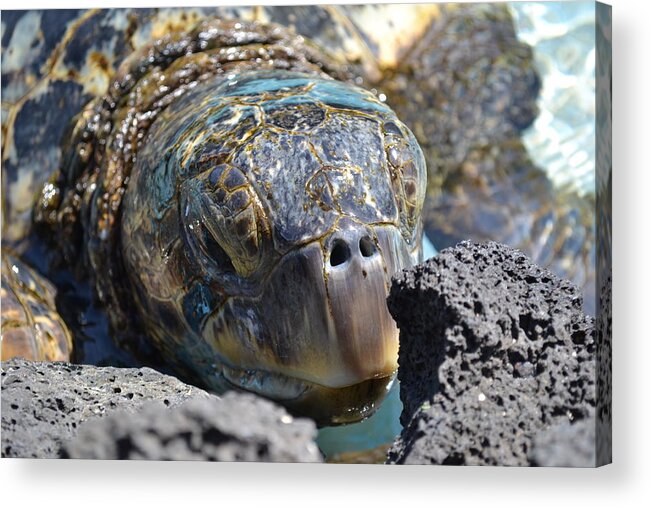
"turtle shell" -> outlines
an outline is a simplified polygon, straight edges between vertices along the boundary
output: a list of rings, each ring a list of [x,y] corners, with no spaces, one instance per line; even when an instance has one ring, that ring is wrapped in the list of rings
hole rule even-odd
[[[3,308],[1,313],[2,343],[1,354],[3,358],[21,357],[37,361],[56,361],[69,360],[73,350],[72,336],[67,326],[56,310],[55,299],[57,291],[54,285],[9,253],[3,251],[2,266],[2,283],[0,293]]]

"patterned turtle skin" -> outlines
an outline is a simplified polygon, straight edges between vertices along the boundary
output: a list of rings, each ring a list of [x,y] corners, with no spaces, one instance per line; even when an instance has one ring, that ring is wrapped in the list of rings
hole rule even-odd
[[[307,46],[311,52],[325,53],[320,48],[327,48],[327,57],[316,60],[338,65],[346,74],[332,75],[338,79],[352,80],[370,90],[379,81],[385,69],[393,67],[439,13],[437,5],[392,6],[388,5],[327,6],[277,7],[263,6],[175,8],[159,9],[114,9],[18,11],[2,10],[2,99],[3,239],[14,244],[23,242],[32,229],[32,209],[35,197],[61,163],[63,139],[67,137],[70,120],[90,101],[106,94],[112,81],[125,59],[173,33],[187,33],[203,19],[216,18],[280,25],[303,40],[300,47],[283,47],[288,38],[276,33],[273,49],[282,61],[285,57],[298,58]],[[273,42],[260,37],[259,41],[242,39],[239,45],[252,47]]]
[[[136,294],[141,316],[154,343],[195,370],[203,380],[218,390],[224,379],[230,384],[274,397],[299,411],[308,403],[312,418],[324,420],[317,410],[334,415],[329,422],[342,423],[371,411],[396,369],[398,332],[384,305],[392,274],[420,259],[422,226],[419,220],[427,182],[424,158],[415,138],[388,107],[363,90],[323,77],[283,70],[256,71],[233,74],[231,79],[207,80],[163,111],[151,129],[131,173],[133,184],[125,192],[121,235],[132,239],[122,246],[124,265]]]
[[[539,177],[543,188],[550,188],[543,174],[527,158],[518,136],[535,119],[539,84],[529,47],[516,40],[509,12],[503,5],[447,5],[263,7],[2,12],[3,239],[28,258],[31,246],[49,236],[54,267],[62,260],[90,283],[107,312],[115,339],[129,349],[144,341],[154,345],[164,362],[186,378],[217,389],[234,386],[265,394],[326,424],[350,422],[373,413],[395,368],[396,330],[385,314],[383,296],[392,273],[418,260],[422,226],[441,247],[449,236],[505,238],[530,251],[551,233],[528,218],[557,198],[532,200],[510,184],[514,175]],[[576,243],[560,242],[543,249],[554,262],[576,254]],[[465,198],[459,177],[478,178],[479,199]],[[506,222],[467,218],[501,209],[511,210]],[[425,163],[418,142],[424,147],[429,182],[425,188]],[[498,202],[491,197],[504,186],[508,189]],[[491,162],[497,155],[507,164]]]

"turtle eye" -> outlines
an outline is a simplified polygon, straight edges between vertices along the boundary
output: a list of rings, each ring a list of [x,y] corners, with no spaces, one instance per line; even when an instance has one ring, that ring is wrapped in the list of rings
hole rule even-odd
[[[407,243],[412,244],[418,235],[418,219],[421,213],[426,191],[426,168],[423,154],[414,137],[405,127],[399,128],[395,122],[386,122],[384,126],[385,138],[385,149],[392,186],[396,197],[396,204],[398,208],[401,232]]]
[[[184,206],[184,215],[185,231],[191,245],[195,245],[201,256],[217,271],[226,274],[230,272],[244,278],[252,276],[257,270],[262,261],[264,241],[268,231],[262,210],[244,174],[238,169],[228,165],[220,165],[184,183],[182,190]]]
[[[224,271],[228,273],[235,273],[236,270],[229,256],[219,243],[218,243],[210,230],[200,222],[196,222],[196,227],[196,240],[203,254],[215,261],[220,267]]]

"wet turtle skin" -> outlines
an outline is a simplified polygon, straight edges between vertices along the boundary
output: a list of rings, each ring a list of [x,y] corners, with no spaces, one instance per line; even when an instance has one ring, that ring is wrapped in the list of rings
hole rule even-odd
[[[91,100],[107,93],[109,84],[125,58],[157,40],[176,32],[188,32],[199,21],[213,17],[282,25],[305,37],[303,46],[327,48],[329,60],[352,72],[347,76],[370,89],[380,78],[384,68],[393,67],[438,12],[437,5],[390,6],[374,5],[330,6],[276,6],[209,7],[156,9],[119,9],[2,11],[2,103],[3,239],[17,244],[25,240],[31,230],[33,201],[42,186],[59,167],[62,155],[61,142],[66,137],[70,120]],[[283,54],[282,37],[277,39],[276,49]],[[296,56],[301,50],[295,47],[290,49]]]
[[[166,13],[144,10],[31,12],[3,17],[3,98],[3,132],[4,236],[29,257],[45,235],[51,239],[53,264],[63,261],[93,285],[97,299],[106,307],[114,337],[125,347],[137,351],[142,340],[155,345],[165,366],[174,366],[183,377],[216,389],[233,386],[260,392],[324,423],[348,423],[373,413],[396,369],[397,331],[383,304],[391,274],[419,259],[422,228],[419,218],[425,187],[424,161],[417,143],[388,107],[368,93],[334,81],[362,82],[350,69],[366,67],[347,59],[356,52],[350,24],[338,22],[335,10],[312,7],[292,10],[251,8],[236,9],[237,22],[218,18],[195,25],[197,19],[224,12],[171,11]],[[285,84],[258,97],[243,89],[238,103],[209,104],[215,115],[230,114],[215,124],[212,137],[197,117],[190,146],[180,145],[168,135],[165,143],[146,142],[157,118],[181,132],[187,127],[188,112],[171,109],[205,85],[207,98],[229,95],[217,85],[230,77],[271,70],[263,82]],[[315,44],[276,24],[249,22],[248,18],[289,21],[323,42],[347,39],[345,52],[323,52]],[[270,142],[243,147],[256,129],[263,135],[280,134],[274,154]],[[133,170],[144,179],[162,175],[135,187],[122,204]],[[28,193],[41,187],[33,215],[37,228],[32,228]],[[303,159],[287,156],[293,151],[308,150]],[[142,46],[143,34],[161,37]],[[178,161],[177,167],[159,166],[164,159]],[[227,153],[240,158],[229,164]],[[63,120],[78,114],[70,126]],[[180,198],[187,214],[180,214]]]
[[[424,230],[439,249],[465,239],[492,239],[518,247],[542,264],[583,287],[587,302],[594,300],[594,229],[591,211],[595,198],[551,186],[542,198],[513,187],[512,179],[546,180],[547,176],[528,159],[519,134],[531,124],[537,113],[536,100],[540,87],[530,47],[518,40],[507,4],[465,4],[320,6],[157,9],[69,10],[19,12],[3,11],[2,121],[3,129],[3,239],[13,241],[23,240],[30,229],[32,200],[60,162],[59,142],[71,117],[91,98],[103,94],[121,61],[135,50],[171,31],[184,30],[205,16],[280,23],[328,48],[333,60],[352,71],[357,83],[385,94],[387,102],[415,134],[428,160],[428,195],[424,211]],[[472,199],[460,186],[458,174],[475,163],[478,153],[487,153],[500,151],[499,171],[465,183],[475,186]],[[498,220],[474,220],[484,211],[506,218]],[[452,205],[459,220],[448,220],[447,213]],[[519,160],[515,166],[503,165],[508,160]],[[501,196],[490,204],[493,194]],[[492,164],[481,164],[484,171]]]

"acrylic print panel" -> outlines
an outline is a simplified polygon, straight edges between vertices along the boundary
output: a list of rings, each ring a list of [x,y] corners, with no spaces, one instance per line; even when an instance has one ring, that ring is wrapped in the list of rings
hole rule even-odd
[[[596,466],[610,462],[611,65],[610,7],[588,2],[228,7],[2,11],[2,457],[539,466]]]

